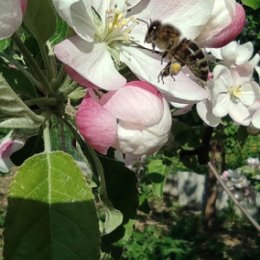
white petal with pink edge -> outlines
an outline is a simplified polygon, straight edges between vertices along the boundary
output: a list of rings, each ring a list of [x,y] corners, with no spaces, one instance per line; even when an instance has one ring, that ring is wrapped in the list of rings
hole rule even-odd
[[[97,86],[106,90],[113,90],[117,89],[121,87],[126,83],[126,79],[117,71],[115,67],[112,59],[104,43],[95,44],[89,43],[83,40],[79,36],[74,36],[67,39],[55,46],[54,50],[55,54],[59,60],[71,67],[79,74],[83,77],[90,81]]]
[[[149,50],[146,50],[130,47],[125,46],[121,48],[120,60],[126,64],[133,72],[140,79],[145,80],[151,83],[159,89],[164,94],[170,99],[168,100],[180,103],[195,103],[205,99],[209,96],[208,92],[181,72],[176,76],[174,81],[171,77],[165,77],[163,83],[161,79],[158,83],[158,76],[160,72],[166,64],[161,65],[161,57],[155,53],[150,52]]]
[[[241,5],[237,4],[236,3],[235,15],[232,19],[231,23],[230,23],[224,28],[220,31],[218,33],[214,34],[209,30],[205,35],[200,36],[197,40],[200,45],[200,46],[214,48],[219,48],[224,46],[236,38],[243,29],[245,25],[246,19],[245,11],[244,9]],[[215,25],[218,27],[218,24]]]
[[[168,1],[162,0],[152,0],[150,1],[142,1],[134,7],[130,13],[130,15],[135,15],[140,18],[148,22],[150,18],[154,20],[158,19],[164,22],[172,24],[179,28],[185,37],[193,39],[199,34],[207,22],[211,14],[214,2],[213,0],[181,0],[183,1],[175,0]],[[137,26],[133,31],[133,35],[134,34],[140,30]],[[142,28],[145,30],[145,27]]]

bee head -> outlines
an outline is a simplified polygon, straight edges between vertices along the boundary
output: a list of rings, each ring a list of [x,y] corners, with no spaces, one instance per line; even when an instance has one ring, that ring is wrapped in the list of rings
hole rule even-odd
[[[155,41],[156,35],[156,34],[159,30],[161,26],[161,22],[157,20],[153,21],[151,21],[149,27],[148,25],[148,30],[145,37],[145,42],[147,43],[151,43]]]

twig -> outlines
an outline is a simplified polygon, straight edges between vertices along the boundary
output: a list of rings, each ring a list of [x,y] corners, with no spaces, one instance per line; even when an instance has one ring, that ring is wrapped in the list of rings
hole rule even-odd
[[[225,184],[217,172],[217,171],[214,166],[213,166],[211,162],[209,162],[208,165],[210,169],[214,175],[221,185],[222,187],[227,193],[236,206],[241,210],[246,217],[258,231],[259,233],[260,231],[260,227],[257,222],[253,219],[239,202],[234,196]]]

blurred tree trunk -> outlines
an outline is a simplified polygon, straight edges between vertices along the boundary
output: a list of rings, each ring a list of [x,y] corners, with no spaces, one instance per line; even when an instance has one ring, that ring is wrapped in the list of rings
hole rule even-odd
[[[210,230],[214,229],[214,225],[216,212],[216,208],[217,190],[217,180],[211,170],[209,169],[208,175],[206,176],[205,181],[204,207],[203,216],[203,221],[204,229],[206,230]],[[225,161],[224,157],[225,157],[223,144],[219,144],[217,141],[213,141],[211,145],[211,149],[209,159],[210,157],[210,161],[214,167],[219,171],[217,172],[222,172],[224,167],[225,167]]]

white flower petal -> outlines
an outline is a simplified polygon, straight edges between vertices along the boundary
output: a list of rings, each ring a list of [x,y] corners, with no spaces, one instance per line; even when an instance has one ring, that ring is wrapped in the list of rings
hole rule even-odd
[[[254,48],[252,42],[248,42],[239,46],[238,45],[237,51],[236,65],[240,65],[248,61],[252,55],[254,50]]]
[[[211,52],[212,55],[218,59],[221,60],[223,59],[221,51],[221,48],[207,48],[208,51]]]
[[[260,109],[258,109],[253,115],[252,119],[252,123],[255,128],[260,129]]]
[[[90,1],[86,0],[53,0],[54,5],[60,16],[68,23],[70,27],[72,27],[79,36],[87,41],[92,42],[95,32],[95,28],[93,22],[93,16]]]
[[[163,143],[165,143],[167,140],[169,135],[169,131],[171,127],[172,123],[172,118],[168,102],[164,99],[163,100],[163,111],[164,109],[163,115],[159,123],[146,129],[146,131],[154,134],[155,136],[160,137],[161,137],[160,143],[162,143],[162,139],[164,139]]]
[[[67,39],[55,46],[54,51],[58,59],[71,67],[78,73],[83,77],[90,81],[101,88],[108,90],[114,90],[119,88],[123,86],[126,82],[125,78],[117,71],[115,67],[112,59],[106,47],[105,43],[92,44],[82,40],[79,36],[74,36]]]
[[[259,54],[255,54],[257,55],[253,55],[255,56],[248,62],[251,66],[257,70],[256,68],[259,62],[260,58]]]
[[[258,75],[258,79],[260,83],[260,66],[256,66],[255,69]]]
[[[164,113],[162,118],[160,122],[154,126],[147,128],[143,128],[139,125],[124,122],[120,121],[118,125],[118,139],[117,143],[113,146],[118,149],[124,153],[128,153],[137,156],[147,154],[151,154],[158,150],[168,141],[169,133],[171,126],[172,120],[170,111],[167,103],[164,99]]]
[[[104,1],[90,0],[91,4],[91,6],[93,6],[95,10],[99,15],[100,16],[102,21],[104,22],[105,20],[106,15],[106,11],[113,7],[111,4],[111,2],[114,2],[110,0],[108,1]]]
[[[171,114],[174,116],[179,116],[187,113],[191,111],[193,106],[194,105],[187,105],[183,107],[178,109]],[[176,106],[176,103],[175,104]]]
[[[237,51],[238,45],[236,41],[233,41],[231,42],[221,49],[221,53],[224,61],[229,62],[231,64],[235,64],[236,57],[238,53],[238,49]]]
[[[258,97],[259,97],[259,86],[254,82],[249,82],[242,85],[240,89],[242,93],[240,99],[243,104],[249,106],[253,105]]]
[[[4,0],[0,1],[0,40],[10,37],[18,28],[20,25],[22,21],[22,11],[20,5],[20,0],[13,0],[3,1]]]
[[[216,65],[214,68],[213,73],[214,79],[218,78],[219,76],[227,70],[229,69],[223,65]]]
[[[253,77],[254,68],[250,62],[247,62],[247,63],[240,65],[239,65],[234,68],[230,70],[233,80],[233,84],[230,86],[239,86],[250,81],[251,81],[252,75]]]
[[[163,92],[167,97],[171,101],[182,103],[194,103],[198,101],[206,99],[209,95],[207,91],[198,85],[193,81],[181,72],[176,76],[174,81],[171,77],[164,78],[164,84],[162,81],[158,82],[158,76],[160,72],[166,64],[161,65],[161,60],[160,56],[155,53],[146,50],[130,47],[125,46],[121,48],[120,60],[126,64],[133,72],[140,79],[145,80],[151,83]]]
[[[217,98],[217,100],[215,104],[213,104],[213,114],[217,117],[223,117],[227,115],[229,111],[230,98],[229,94],[220,94]]]
[[[197,112],[201,119],[208,125],[212,127],[216,127],[221,121],[221,117],[219,117],[215,116],[212,112],[212,104],[209,100],[205,100],[205,101],[200,102],[196,104],[196,106]]]
[[[191,39],[195,39],[207,22],[211,14],[213,8],[214,0],[181,0],[183,1],[175,0],[168,1],[162,0],[151,0],[149,1],[142,1],[133,8],[130,14],[137,14],[138,17],[148,22],[151,17],[154,20],[158,19],[159,20],[172,24],[179,28],[181,31],[187,38]]]
[[[228,111],[230,116],[236,123],[247,126],[248,125],[249,125],[251,119],[250,117],[250,113],[249,109],[240,102],[234,102],[232,99],[229,106],[229,111]]]

